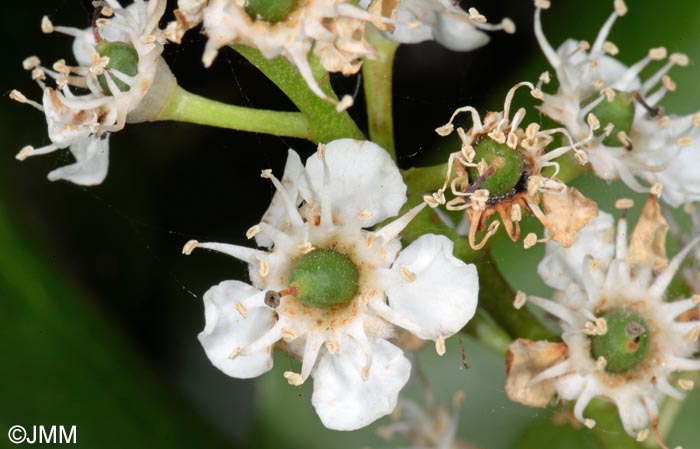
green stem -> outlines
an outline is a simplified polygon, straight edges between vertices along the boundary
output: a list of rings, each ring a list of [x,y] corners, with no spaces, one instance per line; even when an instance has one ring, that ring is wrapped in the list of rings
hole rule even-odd
[[[298,112],[286,112],[255,109],[226,104],[193,94],[177,86],[174,90],[168,103],[155,120],[164,121],[168,120],[192,123],[237,130],[262,133],[280,136],[292,137],[310,139],[309,123],[305,116]]]
[[[297,69],[283,57],[267,59],[256,49],[235,43],[232,47],[270,79],[296,106],[308,120],[309,126],[309,139],[315,142],[321,142],[325,143],[340,138],[364,139],[364,136],[347,112],[337,112],[335,105],[320,98],[311,91]],[[332,89],[328,74],[320,65],[316,57],[311,57],[310,61],[314,76],[322,90],[331,98],[337,99]]]
[[[375,60],[364,59],[362,70],[369,128],[371,140],[386,149],[395,161],[396,157],[394,138],[392,103],[392,97],[393,63],[398,44],[383,37],[377,29],[368,25],[365,35],[367,39],[377,50],[378,54]]]

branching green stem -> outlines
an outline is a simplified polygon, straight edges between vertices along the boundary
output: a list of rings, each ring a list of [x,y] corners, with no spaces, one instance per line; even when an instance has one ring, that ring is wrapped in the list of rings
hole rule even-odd
[[[309,88],[297,69],[283,57],[267,59],[256,49],[239,44],[235,44],[231,46],[271,80],[295,105],[308,121],[309,127],[309,139],[315,142],[321,142],[325,143],[340,138],[347,138],[364,139],[364,136],[347,112],[337,112],[335,105],[316,96]],[[328,73],[320,65],[317,58],[311,57],[311,65],[316,78],[321,89],[331,98],[338,99],[332,89]]]
[[[367,39],[377,50],[377,57],[373,60],[366,59],[363,63],[362,71],[370,137],[373,141],[387,150],[395,161],[396,157],[394,138],[392,95],[393,63],[398,44],[383,37],[376,28],[368,26],[365,35]]]
[[[155,120],[162,121],[168,120],[192,123],[236,130],[262,133],[280,136],[310,139],[309,123],[306,117],[298,112],[286,112],[255,109],[226,104],[193,94],[179,87],[176,87],[167,106],[161,112]]]

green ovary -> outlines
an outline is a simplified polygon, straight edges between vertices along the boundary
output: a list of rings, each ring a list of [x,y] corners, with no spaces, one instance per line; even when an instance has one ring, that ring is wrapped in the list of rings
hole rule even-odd
[[[593,108],[591,112],[598,118],[601,126],[594,134],[599,135],[605,132],[604,128],[611,123],[614,127],[609,135],[603,141],[604,146],[617,147],[623,146],[617,135],[621,131],[629,135],[632,128],[635,112],[634,98],[628,92],[616,92],[611,102],[605,99],[599,104]],[[584,103],[589,103],[591,100]]]
[[[517,185],[521,178],[525,166],[523,158],[519,151],[511,148],[504,144],[500,144],[488,137],[479,141],[474,145],[475,155],[473,162],[478,163],[483,160],[493,169],[493,173],[485,179],[479,188],[488,190],[491,197],[510,194]],[[478,170],[474,167],[468,167],[469,182],[472,184],[479,178]]]
[[[96,44],[96,49],[101,56],[110,58],[107,67],[113,69],[130,76],[135,76],[138,72],[138,53],[132,45],[122,42],[111,42],[104,40]],[[105,75],[99,75],[98,80],[105,94],[113,95],[108,85]],[[119,79],[115,76],[111,76],[112,79],[121,92],[127,92],[131,87]]]
[[[247,0],[246,3],[245,10],[252,19],[257,20],[262,20],[271,23],[276,23],[285,20],[295,8],[298,0]]]
[[[644,319],[638,313],[624,309],[611,309],[601,316],[607,321],[607,332],[603,335],[591,336],[591,355],[596,359],[603,356],[607,362],[605,370],[610,373],[625,373],[639,365],[648,353],[650,337],[648,327]]]
[[[332,249],[315,249],[299,258],[290,273],[290,287],[297,289],[296,298],[309,307],[325,308],[345,304],[351,301],[357,292],[359,275],[357,267],[348,256]]]

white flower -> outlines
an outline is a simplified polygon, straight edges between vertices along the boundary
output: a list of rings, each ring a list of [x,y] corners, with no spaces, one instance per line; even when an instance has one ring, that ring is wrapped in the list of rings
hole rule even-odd
[[[601,121],[601,134],[584,147],[596,175],[606,180],[620,179],[632,189],[639,192],[648,192],[649,188],[639,183],[638,178],[652,186],[658,183],[663,186],[661,197],[674,207],[686,202],[700,200],[700,177],[695,176],[693,168],[699,162],[700,130],[700,115],[679,116],[664,115],[663,109],[657,106],[667,92],[677,88],[667,73],[674,65],[683,66],[688,64],[688,56],[678,53],[671,54],[666,64],[644,82],[639,79],[639,73],[652,62],[666,59],[667,53],[664,47],[651,49],[646,57],[628,68],[614,57],[620,51],[613,43],[606,40],[615,20],[628,11],[622,0],[615,0],[615,10],[604,24],[592,45],[585,41],[566,40],[555,52],[543,34],[541,22],[541,10],[549,6],[547,2],[536,1],[535,22],[535,34],[544,54],[555,71],[560,86],[555,94],[545,94],[540,110],[553,119],[563,124],[575,138],[581,138],[589,132],[585,117],[593,111]],[[602,109],[608,105],[626,118],[611,126]]]
[[[13,91],[11,97],[20,102],[30,104],[45,113],[51,144],[40,148],[24,147],[16,157],[21,161],[30,156],[45,154],[69,147],[77,162],[50,172],[48,178],[52,180],[64,179],[82,185],[97,185],[105,179],[108,167],[109,133],[121,130],[127,122],[147,121],[160,111],[169,92],[175,85],[175,80],[162,57],[163,39],[157,25],[166,8],[166,0],[137,1],[125,9],[115,0],[97,4],[102,16],[95,21],[92,28],[82,30],[70,27],[54,26],[47,16],[42,21],[42,29],[45,33],[58,32],[74,37],[73,51],[79,67],[68,66],[64,60],[57,61],[50,69],[42,66],[39,59],[34,56],[27,58],[23,64],[43,90],[42,104],[29,100],[18,91]],[[110,59],[120,59],[113,49],[118,47],[117,53],[139,59],[125,64],[118,69],[110,65]],[[46,86],[47,76],[55,80],[57,88]],[[113,56],[101,54],[98,49]]]
[[[666,290],[684,258],[698,239],[687,245],[669,262],[665,255],[665,240],[667,225],[660,213],[658,205],[653,197],[647,203],[629,242],[626,220],[622,217],[616,227],[610,214],[602,213],[578,234],[572,247],[565,248],[549,242],[546,254],[538,269],[543,280],[555,289],[554,301],[528,295],[526,299],[561,320],[563,345],[558,343],[518,341],[511,346],[509,380],[506,388],[512,399],[534,405],[545,405],[555,392],[565,400],[575,400],[574,416],[590,428],[596,423],[584,417],[584,410],[594,397],[607,398],[617,406],[625,430],[632,436],[646,437],[648,424],[657,425],[659,403],[666,395],[681,399],[685,395],[671,384],[676,372],[700,370],[700,361],[695,356],[700,348],[698,341],[700,330],[698,303],[696,297],[667,302]],[[681,390],[692,388],[692,381],[680,378],[676,381]],[[539,367],[529,373],[528,368]]]
[[[338,103],[323,92],[313,75],[309,60],[312,48],[326,70],[352,74],[358,71],[363,57],[375,58],[375,50],[364,40],[364,25],[367,20],[381,20],[346,0],[307,0],[292,4],[287,16],[277,21],[269,21],[262,17],[252,17],[247,9],[251,4],[236,0],[209,0],[208,5],[202,7],[199,1],[204,32],[209,37],[202,58],[206,67],[211,65],[221,47],[234,43],[244,44],[257,49],[268,59],[283,56],[297,68],[309,87],[318,97],[333,103]],[[346,95],[338,105],[339,111],[350,106],[352,98]]]
[[[457,2],[450,0],[377,0],[372,2],[365,0],[359,4],[369,6],[371,12],[383,14],[396,20],[389,31],[385,31],[385,37],[400,43],[410,44],[434,40],[452,51],[471,51],[485,45],[489,42],[489,37],[484,31],[504,30],[508,33],[515,33],[515,26],[511,20],[506,18],[498,25],[486,23],[486,18],[474,8],[470,8],[468,12],[459,7]]]
[[[457,435],[460,409],[464,400],[464,394],[461,390],[453,396],[451,411],[446,404],[436,403],[431,392],[426,392],[426,409],[410,399],[401,398],[395,412],[391,417],[397,419],[397,421],[377,429],[379,436],[389,440],[396,432],[405,435],[411,442],[410,448],[415,449],[474,449],[476,446],[458,439]]]
[[[198,246],[231,255],[248,263],[252,286],[238,281],[225,281],[209,290],[204,296],[206,325],[199,338],[212,363],[231,377],[245,378],[258,376],[272,368],[272,346],[281,347],[302,361],[301,373],[285,372],[289,384],[300,385],[312,374],[314,378],[313,404],[326,428],[350,430],[365,426],[394,409],[399,391],[409,379],[410,364],[401,349],[386,340],[396,335],[396,325],[421,338],[435,341],[438,352],[444,352],[444,339],[459,331],[475,313],[478,290],[477,274],[474,265],[467,265],[452,256],[453,243],[443,236],[423,235],[402,251],[397,235],[423,207],[416,207],[403,216],[375,231],[365,230],[397,214],[406,199],[406,187],[397,168],[384,150],[371,142],[342,139],[330,143],[311,156],[304,167],[296,153],[290,150],[283,179],[279,182],[268,170],[262,173],[277,186],[277,192],[261,222],[249,231],[267,251],[217,243],[189,242],[183,251],[187,254]],[[292,272],[317,251],[333,252],[349,259],[357,271],[356,290],[342,303],[326,308],[303,302],[301,286],[291,282]]]

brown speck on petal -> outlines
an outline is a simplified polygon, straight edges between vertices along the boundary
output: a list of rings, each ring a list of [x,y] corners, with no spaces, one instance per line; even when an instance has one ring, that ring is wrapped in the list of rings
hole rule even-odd
[[[566,247],[570,247],[573,243],[573,239],[576,233],[592,219],[598,215],[598,206],[596,202],[582,195],[579,191],[570,186],[565,193],[553,193],[543,192],[542,197],[542,205],[548,222],[547,227],[551,239]]]
[[[543,341],[534,341],[522,338],[512,342],[506,355],[506,370],[507,376],[505,390],[511,400],[533,407],[546,407],[556,393],[555,386],[551,380],[545,380],[529,387],[529,382],[537,375],[546,369],[564,360],[566,354],[568,350],[566,344]]]
[[[631,264],[641,264],[650,266],[660,269],[666,266],[668,262],[665,247],[666,236],[668,229],[668,224],[661,214],[660,208],[655,196],[651,195],[643,207],[640,217],[632,234],[627,258],[627,262]]]

